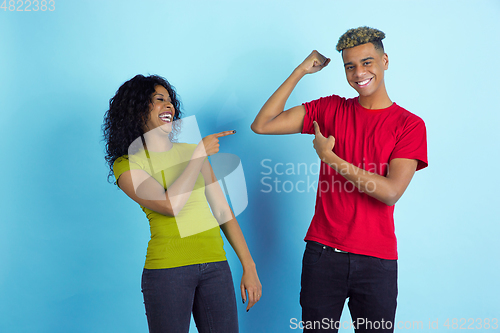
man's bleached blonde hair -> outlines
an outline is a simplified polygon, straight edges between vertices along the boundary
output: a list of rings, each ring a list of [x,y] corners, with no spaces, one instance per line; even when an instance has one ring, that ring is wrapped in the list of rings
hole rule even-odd
[[[378,50],[382,52],[384,51],[382,41],[385,37],[385,33],[377,29],[372,28],[366,26],[347,30],[339,39],[336,48],[338,52],[341,52],[342,50],[371,42],[375,47]]]

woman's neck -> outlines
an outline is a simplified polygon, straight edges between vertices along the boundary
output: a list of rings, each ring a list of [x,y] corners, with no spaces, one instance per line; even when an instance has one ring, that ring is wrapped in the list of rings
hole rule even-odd
[[[159,133],[159,131],[154,130],[148,132],[143,135],[145,142],[145,147],[148,151],[157,152],[162,152],[170,150],[173,146],[173,144],[170,140],[168,133]]]

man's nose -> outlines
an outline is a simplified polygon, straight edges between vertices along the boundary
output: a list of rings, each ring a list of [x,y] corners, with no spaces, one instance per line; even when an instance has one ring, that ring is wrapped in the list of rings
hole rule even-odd
[[[356,77],[360,77],[360,78],[364,76],[366,72],[366,69],[362,66],[357,66],[355,70],[355,75]]]

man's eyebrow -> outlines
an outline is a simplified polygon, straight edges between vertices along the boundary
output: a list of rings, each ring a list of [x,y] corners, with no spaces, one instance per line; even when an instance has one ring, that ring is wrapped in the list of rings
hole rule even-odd
[[[368,60],[374,60],[374,58],[372,57],[369,57],[361,59],[360,63],[361,62],[364,62]],[[353,65],[353,62],[346,62],[348,63],[344,63],[344,67],[349,65]]]

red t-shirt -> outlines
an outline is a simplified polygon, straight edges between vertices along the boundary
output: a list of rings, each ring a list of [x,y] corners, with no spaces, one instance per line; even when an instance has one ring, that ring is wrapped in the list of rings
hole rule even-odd
[[[363,107],[358,103],[358,98],[348,99],[333,95],[304,104],[306,111],[302,133],[314,134],[313,120],[317,122],[324,137],[331,135],[335,138],[334,152],[342,159],[364,170],[386,176],[389,162],[394,158],[418,159],[417,171],[427,166],[426,128],[423,120],[395,103],[386,109],[372,110]],[[316,202],[315,213],[305,239],[315,241],[344,251],[386,259],[397,259],[397,243],[393,218],[394,206],[390,206],[360,191],[350,182],[326,164],[321,162]]]

